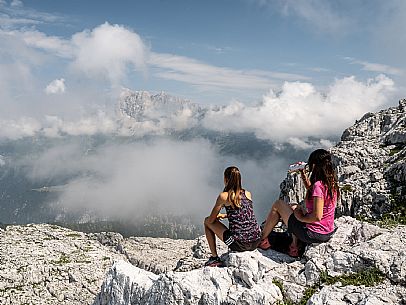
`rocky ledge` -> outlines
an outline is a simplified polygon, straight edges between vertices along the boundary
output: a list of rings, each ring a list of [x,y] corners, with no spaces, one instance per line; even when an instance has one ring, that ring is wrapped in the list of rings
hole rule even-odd
[[[98,293],[106,272],[114,261],[125,259],[121,255],[113,252],[85,234],[60,227],[40,224],[41,225],[9,226],[4,230],[0,230],[0,304],[91,304]]]
[[[51,225],[8,226],[5,230],[0,230],[0,304],[90,304],[94,305],[155,304],[307,304],[395,304],[406,304],[406,227],[402,226],[386,229],[345,216],[337,219],[338,230],[328,243],[313,245],[307,248],[302,259],[298,260],[272,250],[240,253],[228,253],[225,247],[220,248],[226,266],[222,268],[202,267],[210,253],[204,237],[193,240],[173,240],[161,238],[124,238],[118,233],[86,234]]]
[[[338,231],[328,243],[309,246],[301,260],[296,260],[272,250],[265,251],[259,250],[242,253],[224,253],[222,257],[227,267],[219,268],[202,267],[203,260],[194,256],[195,264],[189,264],[185,272],[173,271],[157,274],[134,266],[125,261],[117,261],[109,271],[94,305],[133,304],[284,304],[280,302],[301,303],[311,295],[306,304],[404,304],[406,300],[406,252],[404,246],[406,239],[406,229],[403,225],[392,229],[385,229],[347,217],[342,217],[337,220]],[[208,253],[207,245],[202,243],[202,239],[197,239],[195,249]]]

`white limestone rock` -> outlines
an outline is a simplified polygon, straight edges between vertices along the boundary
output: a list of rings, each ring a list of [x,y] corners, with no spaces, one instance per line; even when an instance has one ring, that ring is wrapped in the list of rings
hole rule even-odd
[[[405,241],[406,229],[403,225],[393,229],[383,229],[365,222],[361,222],[351,217],[340,217],[336,222],[338,228],[332,239],[328,243],[310,245],[301,260],[296,260],[272,250],[258,250],[240,253],[225,253],[222,257],[227,267],[219,268],[200,267],[193,270],[182,272],[166,272],[158,276],[127,264],[120,263],[120,269],[116,266],[111,269],[95,305],[136,304],[142,300],[143,304],[269,304],[283,297],[295,302],[300,301],[306,288],[319,284],[320,272],[326,272],[331,276],[339,276],[373,267],[378,268],[386,278],[386,284],[367,288],[373,295],[380,296],[380,289],[388,289],[401,296],[405,286],[405,253],[403,245]],[[362,302],[371,302],[371,298],[363,294],[359,295],[360,287],[340,287],[336,289],[337,283],[332,289],[334,298],[327,300],[324,295],[326,287],[319,292],[312,302],[320,302],[315,304],[341,304],[350,298],[355,300],[362,299],[353,304],[363,304]],[[203,248],[207,246],[201,237],[194,242]],[[283,293],[273,282],[278,280],[283,286]],[[174,243],[172,247],[184,247]],[[129,278],[133,279],[132,284],[127,283]],[[143,274],[137,277],[130,276],[133,274]],[[114,300],[128,300],[121,303]],[[110,296],[113,290],[115,296]],[[160,291],[159,296],[155,291]]]
[[[357,305],[393,305],[404,304],[406,301],[406,288],[402,286],[394,286],[387,282],[387,283],[373,287],[355,286],[350,286],[340,287],[339,285],[335,286],[326,286],[321,289],[322,290],[312,296],[307,303],[307,305],[346,305],[350,304]]]
[[[0,304],[39,304],[43,305],[52,304],[92,304],[98,293],[106,272],[115,260],[122,260],[126,258],[90,238],[85,234],[56,226],[41,224],[36,225],[16,226],[9,226],[4,230],[0,230]]]
[[[158,275],[143,270],[123,262],[118,262],[111,269],[102,287],[101,292],[94,305],[137,304],[154,304],[158,305],[183,304],[206,304],[210,305],[219,304],[272,304],[276,301],[282,299],[282,295],[278,287],[271,283],[267,283],[260,279],[250,288],[246,288],[246,283],[237,277],[233,276],[235,269],[231,267],[225,268],[213,268],[207,267],[187,272],[170,272]]]

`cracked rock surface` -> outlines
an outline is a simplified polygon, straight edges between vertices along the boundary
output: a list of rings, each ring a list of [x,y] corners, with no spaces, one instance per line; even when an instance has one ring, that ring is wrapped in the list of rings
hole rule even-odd
[[[55,226],[43,224],[21,226],[9,226],[4,230],[0,230],[0,304],[80,304],[92,304],[99,290],[106,273],[114,261],[125,260],[125,256],[121,255],[102,245],[97,241],[88,238],[86,234]]]
[[[5,230],[0,230],[0,304],[90,304],[94,305],[161,304],[271,304],[288,299],[295,302],[300,301],[307,287],[317,287],[308,304],[400,304],[406,302],[406,253],[404,245],[406,241],[406,228],[402,225],[392,229],[383,229],[347,216],[337,219],[338,230],[329,242],[308,247],[302,259],[298,260],[272,250],[265,251],[259,250],[241,253],[228,253],[224,246],[218,248],[226,266],[222,268],[202,267],[210,253],[204,237],[193,240],[171,240],[159,238],[124,238],[118,233],[106,233],[86,234],[51,225],[8,226]],[[339,283],[317,286],[321,272],[336,276],[357,272],[372,267],[379,269],[384,276],[384,281],[372,287],[344,286]],[[137,267],[130,263],[137,259]]]
[[[301,299],[306,288],[314,286],[318,282],[321,272],[326,272],[333,277],[352,273],[372,267],[379,269],[384,276],[384,282],[372,287],[342,286],[338,283],[320,288],[312,297],[309,304],[345,304],[352,301],[348,304],[370,304],[374,300],[388,304],[399,304],[406,301],[406,285],[405,281],[406,263],[406,253],[404,245],[406,241],[406,229],[403,225],[392,229],[383,229],[368,223],[358,221],[350,217],[341,217],[337,221],[338,230],[329,242],[309,246],[301,260],[296,260],[272,250],[265,251],[259,250],[241,253],[224,253],[222,257],[227,267],[221,268],[202,267],[202,263],[193,265],[187,271],[181,272],[173,271],[157,274],[142,269],[123,261],[115,263],[109,271],[94,305],[135,304],[273,304],[286,298],[295,302]],[[283,293],[275,281],[281,282],[283,286]],[[200,247],[205,247],[204,252],[208,253],[207,244]],[[201,239],[195,243],[203,243]],[[333,297],[329,298],[330,293]]]

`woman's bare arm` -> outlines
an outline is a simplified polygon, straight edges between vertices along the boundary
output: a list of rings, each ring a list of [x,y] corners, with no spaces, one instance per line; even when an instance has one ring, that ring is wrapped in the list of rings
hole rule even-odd
[[[295,209],[294,212],[295,215],[298,220],[303,222],[306,223],[312,223],[321,220],[323,215],[324,199],[320,197],[313,197],[313,209],[312,213],[308,214],[304,214],[304,212],[300,209]]]
[[[248,199],[252,201],[252,196],[251,192],[247,191],[245,191],[245,194]]]
[[[222,192],[224,193],[220,193],[212,210],[211,213],[205,220],[208,223],[214,223],[216,220],[220,212],[220,211],[226,202],[228,193]]]

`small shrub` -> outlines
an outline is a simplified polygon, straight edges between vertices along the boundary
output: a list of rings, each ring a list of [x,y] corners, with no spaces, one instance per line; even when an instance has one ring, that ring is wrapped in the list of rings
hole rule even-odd
[[[66,237],[78,238],[81,237],[81,234],[77,233],[68,233],[70,234],[66,234]]]
[[[71,262],[68,256],[64,253],[62,253],[59,259],[60,260],[54,261],[53,262],[53,263],[58,264],[60,265],[69,263]]]
[[[313,286],[307,288],[306,289],[303,294],[302,298],[299,302],[298,304],[301,305],[306,305],[308,301],[317,291],[317,287]]]
[[[334,277],[327,274],[327,272],[320,272],[320,283],[323,284],[332,285],[338,282],[341,282],[343,286],[353,285],[354,286],[358,286],[362,285],[370,287],[376,285],[380,283],[384,280],[384,276],[380,270],[374,267],[370,267],[372,268],[367,268],[360,271],[356,273],[347,274],[339,276]]]
[[[351,186],[352,185],[347,184],[341,187],[341,189],[342,192],[352,192],[353,190]]]

